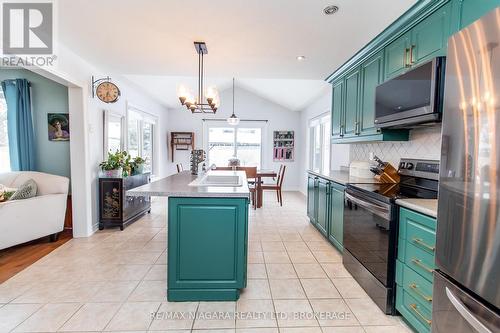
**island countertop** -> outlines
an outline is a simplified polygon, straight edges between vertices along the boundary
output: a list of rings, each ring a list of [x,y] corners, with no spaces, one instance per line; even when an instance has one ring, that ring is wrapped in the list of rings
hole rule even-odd
[[[239,175],[242,179],[242,186],[229,187],[221,186],[189,186],[189,184],[199,176],[192,175],[189,171],[185,171],[160,179],[145,185],[134,188],[125,193],[130,196],[156,196],[179,197],[216,197],[220,198],[224,197],[233,198],[249,198],[249,191],[245,171],[209,171],[209,173],[214,173],[222,175]]]

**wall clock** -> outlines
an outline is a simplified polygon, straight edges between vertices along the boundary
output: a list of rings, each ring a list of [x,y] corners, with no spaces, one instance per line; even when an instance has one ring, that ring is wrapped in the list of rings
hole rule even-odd
[[[115,103],[120,97],[121,93],[117,85],[111,82],[111,79],[108,77],[101,79],[94,80],[92,76],[92,92],[93,97],[97,96],[100,100],[106,103]],[[96,86],[97,83],[97,88]]]

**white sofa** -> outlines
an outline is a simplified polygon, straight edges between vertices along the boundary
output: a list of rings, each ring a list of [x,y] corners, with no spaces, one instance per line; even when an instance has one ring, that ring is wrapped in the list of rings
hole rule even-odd
[[[0,183],[8,187],[17,188],[29,179],[33,179],[37,185],[37,196],[29,199],[8,201],[0,203],[0,249],[6,248],[46,236],[51,235],[51,240],[56,240],[58,233],[63,230],[66,209],[69,184],[69,178],[38,172],[30,172],[18,172],[0,173]]]

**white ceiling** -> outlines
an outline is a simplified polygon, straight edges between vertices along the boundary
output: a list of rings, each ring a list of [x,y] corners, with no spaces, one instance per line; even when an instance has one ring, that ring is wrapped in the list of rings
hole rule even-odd
[[[192,42],[196,40],[206,41],[209,53],[205,58],[207,80],[217,85],[219,90],[227,88],[231,77],[236,77],[239,85],[296,111],[326,88],[321,81],[410,7],[417,0],[257,0],[253,1],[233,0],[171,0],[167,1],[151,0],[72,0],[58,2],[58,33],[62,42],[78,54],[96,65],[106,69],[113,75],[123,75],[141,85],[148,92],[169,106],[178,106],[175,90],[180,78],[191,85],[193,93],[196,86],[197,56]],[[322,9],[331,3],[340,6],[340,11],[332,16],[322,15]],[[305,55],[308,59],[300,62],[296,60],[296,55]]]

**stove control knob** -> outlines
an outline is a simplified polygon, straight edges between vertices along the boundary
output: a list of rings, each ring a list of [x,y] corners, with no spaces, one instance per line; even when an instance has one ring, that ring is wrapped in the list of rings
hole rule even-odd
[[[407,162],[405,168],[408,170],[412,170],[414,166],[413,163]]]

